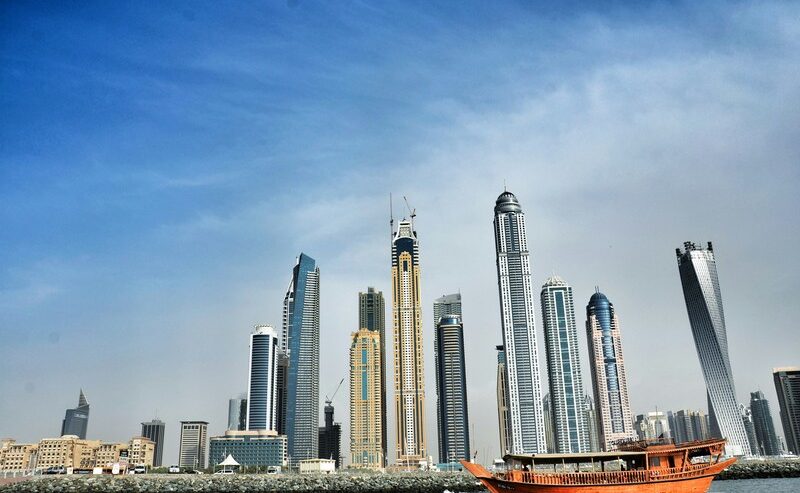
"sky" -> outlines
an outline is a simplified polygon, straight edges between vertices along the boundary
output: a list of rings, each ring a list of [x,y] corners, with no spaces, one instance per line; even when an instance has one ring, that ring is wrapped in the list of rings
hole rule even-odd
[[[573,285],[585,387],[590,392],[584,306],[597,285],[613,302],[620,318],[633,412],[706,407],[705,390],[680,287],[675,251],[685,241],[714,241],[738,400],[761,388],[771,402],[776,428],[781,431],[771,368],[800,364],[800,261],[795,253],[800,241],[800,6],[789,2],[563,2],[320,2],[293,0],[284,2],[1,2],[0,11],[0,436],[28,442],[59,435],[65,408],[75,406],[82,387],[91,405],[89,438],[124,441],[140,433],[140,422],[158,417],[167,423],[164,463],[176,462],[180,419],[207,419],[211,435],[223,434],[227,421],[227,400],[247,390],[248,335],[255,324],[280,325],[282,300],[300,251],[315,258],[321,271],[321,401],[348,373],[350,334],[358,328],[358,293],[373,285],[390,299],[389,193],[393,193],[395,217],[405,215],[403,195],[415,210],[421,257],[429,454],[437,458],[432,303],[444,293],[462,293],[469,414],[479,461],[490,462],[499,452],[495,391],[496,346],[501,340],[492,222],[494,201],[504,186],[517,195],[526,214],[535,292],[554,273]],[[335,397],[336,420],[343,423],[342,454],[349,452],[347,383]],[[536,320],[543,366],[542,327]]]

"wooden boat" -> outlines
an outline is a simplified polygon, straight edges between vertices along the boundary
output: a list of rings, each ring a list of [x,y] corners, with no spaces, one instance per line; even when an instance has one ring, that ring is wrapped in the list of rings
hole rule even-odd
[[[467,461],[462,461],[462,465],[479,480],[492,493],[669,493],[705,493],[715,476],[735,462],[735,458],[723,459],[725,440],[710,440],[690,442],[676,445],[670,440],[659,439],[621,443],[618,451],[598,453],[511,455],[504,456],[506,470],[492,473],[481,466]]]

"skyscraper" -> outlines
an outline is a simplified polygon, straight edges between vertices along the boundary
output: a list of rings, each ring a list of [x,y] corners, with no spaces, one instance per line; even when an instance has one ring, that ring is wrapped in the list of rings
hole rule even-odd
[[[781,420],[788,450],[795,455],[800,455],[800,367],[784,367],[773,369],[773,375],[779,404]]]
[[[412,221],[400,220],[392,242],[392,271],[394,362],[395,392],[395,407],[397,415],[396,446],[397,463],[404,465],[416,465],[427,457],[427,451],[425,435],[425,408],[423,347],[420,292],[419,244]]]
[[[207,451],[208,441],[207,432],[208,422],[202,421],[181,421],[181,429],[179,449],[179,466],[184,468],[199,469],[204,469],[207,465]]]
[[[584,397],[584,405],[583,407],[586,418],[588,443],[590,452],[597,452],[601,451],[600,436],[597,413],[594,401],[591,396],[587,394]]]
[[[747,455],[751,453],[745,430],[736,402],[734,381],[729,357],[723,308],[713,248],[710,241],[705,249],[690,242],[685,242],[683,252],[676,248],[676,252],[685,301],[696,348],[706,385],[710,419],[713,428],[717,429],[727,441],[726,450],[730,455]]]
[[[550,393],[546,393],[543,398],[543,412],[545,424],[545,436],[547,453],[555,453],[555,440],[553,430],[552,404],[551,402]]]
[[[750,408],[740,403],[739,405],[739,409],[742,420],[750,449],[752,454],[758,456],[762,455],[759,451],[758,441],[756,435],[755,426],[752,417],[752,413]]]
[[[150,439],[155,445],[153,459],[153,467],[160,467],[163,463],[163,450],[165,427],[165,423],[157,419],[155,419],[149,422],[141,422],[142,427],[141,436]]]
[[[781,454],[780,446],[775,432],[773,420],[768,402],[761,391],[751,392],[750,407],[759,451],[761,455],[772,456],[777,456]]]
[[[364,328],[378,333],[380,337],[379,341],[380,349],[380,382],[379,386],[381,410],[381,438],[380,443],[382,447],[380,455],[382,462],[380,467],[386,467],[387,453],[387,425],[386,372],[386,356],[385,349],[386,345],[385,324],[385,303],[383,293],[372,287],[368,287],[367,292],[359,292],[359,328]]]
[[[508,393],[506,385],[506,367],[505,352],[502,345],[496,346],[497,354],[497,365],[496,384],[497,392],[496,396],[497,404],[498,420],[501,456],[510,453],[511,445],[509,441],[510,437],[510,428],[508,406]]]
[[[247,430],[276,430],[276,412],[277,408],[276,397],[277,360],[278,344],[277,334],[274,328],[268,325],[257,325],[250,335],[250,359],[247,404],[247,415],[246,424]]]
[[[288,368],[286,372],[285,431],[287,436],[290,462],[293,468],[300,460],[318,458],[319,374],[319,332],[320,328],[319,311],[319,292],[320,272],[313,258],[301,253],[294,268],[292,277],[284,301],[284,323],[281,343],[288,357]]]
[[[81,439],[86,439],[89,415],[90,407],[82,389],[80,389],[78,407],[66,410],[65,417],[62,422],[61,435],[74,435]]]
[[[328,459],[334,459],[336,469],[341,468],[341,452],[340,448],[341,442],[341,424],[334,422],[334,407],[331,400],[326,400],[326,404],[324,407],[324,426],[319,428],[318,434],[319,450],[319,458]]]
[[[587,317],[586,326],[590,365],[595,403],[597,407],[597,417],[601,450],[608,451],[616,449],[615,443],[620,440],[632,438],[636,436],[632,423],[632,415],[628,396],[626,371],[623,356],[619,321],[613,305],[604,294],[598,290],[591,297],[586,308]]]
[[[438,324],[439,319],[447,315],[456,315],[463,316],[462,311],[461,293],[457,293],[455,294],[444,295],[436,299],[433,306],[434,324],[434,328]]]
[[[229,399],[228,422],[228,430],[243,431],[247,429],[247,420],[248,400],[245,393],[240,396],[241,397]]]
[[[504,387],[507,391],[509,433],[508,442],[511,453],[543,453],[546,449],[542,403],[542,396],[537,349],[530,256],[527,243],[524,214],[518,200],[511,192],[505,191],[498,197],[494,210],[494,224],[499,295],[505,364]]]
[[[553,430],[555,441],[555,449],[557,453],[581,453],[590,452],[587,422],[584,407],[584,396],[572,289],[563,279],[553,276],[546,281],[541,290],[541,302],[550,392],[552,407]]]
[[[698,440],[704,440],[709,438],[708,431],[707,417],[703,412],[684,409],[670,415],[673,417],[669,424],[673,439],[678,444]]]
[[[384,456],[386,446],[383,442],[383,432],[386,421],[382,403],[381,373],[383,367],[381,359],[381,340],[380,333],[363,327],[357,332],[353,333],[350,350],[350,440],[351,466],[358,468],[381,469],[386,463]]]
[[[438,436],[439,442],[439,463],[447,463],[470,459],[470,445],[465,363],[464,354],[463,325],[460,314],[442,314],[435,326],[435,344]],[[434,314],[438,312],[434,304]]]

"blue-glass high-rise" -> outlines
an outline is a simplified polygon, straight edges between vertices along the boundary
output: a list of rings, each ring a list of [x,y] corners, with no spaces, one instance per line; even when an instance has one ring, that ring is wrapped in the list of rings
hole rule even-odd
[[[248,430],[276,430],[276,413],[277,409],[276,394],[277,360],[278,342],[277,335],[273,327],[259,324],[251,334],[250,339],[250,365],[248,389],[246,426]]]
[[[72,435],[77,436],[81,439],[86,439],[90,406],[81,388],[79,395],[79,402],[77,408],[67,409],[65,413],[65,417],[62,423],[61,435]]]
[[[285,431],[287,436],[291,466],[297,464],[300,460],[318,458],[319,381],[319,287],[320,273],[314,259],[301,253],[294,268],[292,278],[284,302],[284,320],[281,344],[288,356],[288,367],[286,375]]]

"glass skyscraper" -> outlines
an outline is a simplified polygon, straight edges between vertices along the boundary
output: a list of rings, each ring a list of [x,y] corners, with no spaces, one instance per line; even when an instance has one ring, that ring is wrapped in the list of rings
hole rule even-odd
[[[228,422],[228,430],[243,431],[247,429],[247,417],[248,403],[246,394],[244,394],[239,397],[229,399]]]
[[[65,417],[62,422],[61,435],[74,435],[81,439],[86,439],[90,407],[82,389],[80,389],[78,407],[66,410]]]
[[[800,455],[800,367],[784,367],[773,369],[773,376],[779,403],[781,420],[788,450],[793,454]]]
[[[759,455],[772,456],[779,456],[781,452],[772,417],[769,404],[762,391],[751,392],[750,408],[757,441]]]
[[[463,326],[460,313],[440,315],[435,326],[435,352],[437,403],[437,417],[439,448],[439,463],[447,463],[470,459],[469,419],[468,415]],[[457,307],[460,312],[460,299]],[[438,312],[434,307],[434,313]]]
[[[157,419],[155,419],[149,422],[141,422],[142,428],[141,436],[149,439],[154,442],[155,446],[153,458],[153,467],[160,467],[163,463],[163,447],[165,428],[165,423]]]
[[[266,325],[257,325],[250,336],[250,360],[247,405],[247,413],[246,424],[247,430],[276,430],[276,412],[277,408],[276,395],[277,360],[278,344],[277,333],[273,327]]]
[[[368,287],[367,292],[359,292],[359,329],[363,328],[379,334],[380,359],[380,376],[379,391],[381,396],[380,403],[381,407],[380,411],[383,418],[380,422],[381,430],[381,467],[385,467],[387,458],[387,428],[386,371],[386,360],[385,349],[386,345],[385,328],[385,301],[382,291],[378,291],[373,287]]]
[[[696,348],[706,385],[712,431],[717,431],[727,440],[726,451],[729,455],[750,455],[751,451],[742,419],[737,404],[733,376],[729,356],[723,308],[713,248],[710,241],[705,249],[691,242],[684,242],[684,252],[676,249],[680,276],[689,319]]]
[[[542,395],[536,338],[530,255],[527,243],[524,214],[518,201],[513,193],[506,191],[497,198],[494,210],[494,225],[503,347],[505,362],[504,366],[505,372],[503,385],[507,396],[508,448],[510,453],[544,453],[546,449],[542,403]]]
[[[320,328],[319,309],[320,295],[319,290],[320,272],[313,258],[301,253],[297,260],[284,302],[284,320],[281,343],[288,357],[288,367],[286,371],[285,430],[288,440],[288,448],[290,461],[292,468],[301,460],[318,458],[319,380],[319,332]]]
[[[419,461],[428,459],[425,435],[425,407],[423,345],[420,295],[419,245],[416,232],[411,221],[400,220],[392,242],[392,286],[394,321],[395,407],[397,413],[396,448],[397,463],[418,467]]]
[[[589,436],[584,405],[585,394],[583,389],[577,332],[574,312],[573,289],[562,279],[554,275],[546,281],[541,290],[541,303],[545,340],[545,344],[552,409],[553,430],[556,453],[579,453],[590,452]]]
[[[587,315],[586,326],[590,365],[599,431],[600,447],[605,451],[615,450],[617,441],[635,437],[627,388],[627,380],[623,356],[619,321],[613,305],[604,294],[598,291],[590,297],[586,310]]]

